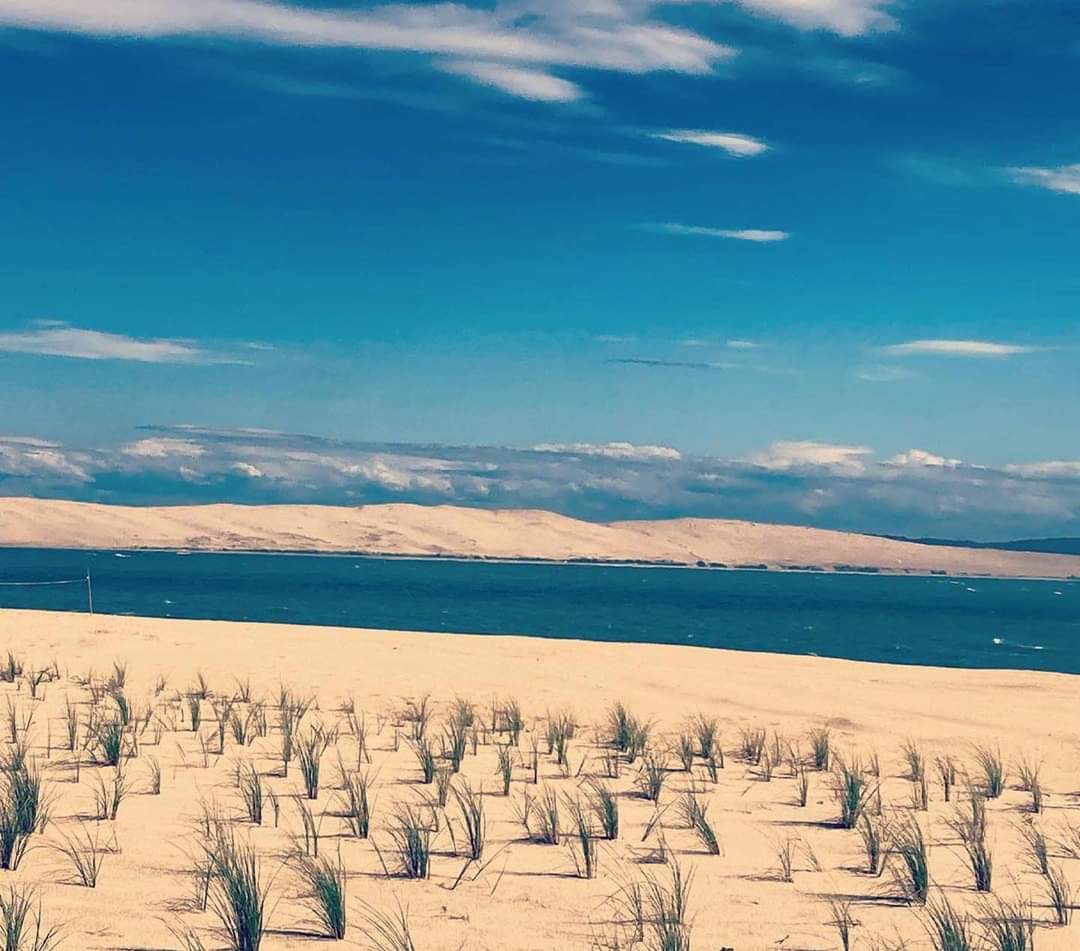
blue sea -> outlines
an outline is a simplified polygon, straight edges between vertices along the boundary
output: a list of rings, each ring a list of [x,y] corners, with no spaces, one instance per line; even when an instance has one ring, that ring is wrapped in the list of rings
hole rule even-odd
[[[29,582],[76,580],[91,574],[95,610],[100,613],[278,622],[391,629],[522,635],[640,643],[682,644],[899,663],[981,668],[1015,668],[1080,673],[1080,583],[871,575],[372,558],[336,556],[0,549],[0,607],[86,611],[86,584],[25,585]]]

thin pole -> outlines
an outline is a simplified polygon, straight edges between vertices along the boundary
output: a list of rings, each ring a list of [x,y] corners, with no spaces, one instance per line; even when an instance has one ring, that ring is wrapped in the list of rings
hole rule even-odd
[[[89,568],[87,571],[86,579],[88,598],[88,605],[90,615],[94,613],[91,577]]]

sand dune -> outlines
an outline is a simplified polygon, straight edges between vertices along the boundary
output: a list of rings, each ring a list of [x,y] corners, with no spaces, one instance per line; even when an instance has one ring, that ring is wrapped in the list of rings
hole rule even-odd
[[[336,551],[397,555],[661,562],[780,568],[873,568],[881,571],[1039,577],[1080,576],[1080,557],[928,546],[863,535],[792,526],[717,519],[688,519],[602,523],[585,522],[548,512],[528,510],[494,510],[400,504],[371,505],[352,508],[314,505],[133,507],[22,498],[0,500],[0,545],[36,547]]]
[[[1032,820],[1050,838],[1051,866],[1080,886],[1080,808],[1076,791],[1075,677],[1054,674],[930,669],[678,647],[2,611],[0,641],[24,667],[24,679],[0,684],[20,745],[42,770],[52,796],[51,817],[16,870],[0,877],[39,889],[45,921],[65,924],[72,949],[179,949],[171,928],[190,931],[208,948],[224,948],[212,911],[199,911],[191,856],[199,854],[198,816],[211,803],[239,840],[254,844],[271,890],[269,929],[262,951],[310,948],[320,929],[307,904],[301,869],[300,804],[308,806],[321,829],[321,853],[346,869],[351,925],[339,947],[374,950],[361,933],[361,901],[388,912],[407,907],[417,951],[532,951],[609,949],[619,916],[610,898],[623,883],[669,880],[674,863],[693,877],[687,912],[693,948],[832,951],[841,947],[828,902],[849,899],[855,949],[925,947],[924,911],[904,901],[890,871],[869,875],[860,832],[838,828],[833,776],[810,765],[809,730],[828,727],[834,752],[868,770],[878,760],[883,817],[896,826],[917,820],[928,841],[933,893],[979,918],[990,906],[979,892],[949,819],[970,808],[964,774],[978,787],[976,743],[1000,751],[1009,772],[1004,793],[986,804],[996,897],[1031,900],[1040,951],[1075,949],[1078,926],[1053,927],[1045,880],[1024,858],[1021,828]],[[445,725],[462,698],[476,704],[477,746],[467,748],[460,775],[483,793],[487,838],[481,862],[467,863],[461,810],[451,794],[433,839],[429,880],[401,878],[392,832],[398,808],[434,796],[407,741],[406,699],[432,694],[431,743],[438,756]],[[82,749],[90,722],[107,723],[119,713],[113,663],[126,671],[120,694],[136,711],[151,712],[122,773],[127,790],[114,820],[96,821],[95,788],[112,788],[114,773],[90,743],[77,774],[66,741],[65,709],[72,702]],[[580,849],[568,834],[559,845],[538,843],[537,798],[548,790],[560,804],[562,832],[570,832],[570,803],[588,800],[593,777],[616,791],[622,825],[617,840],[597,839],[597,876],[580,876]],[[306,737],[317,723],[338,732],[323,758],[317,798],[305,800],[297,761],[283,777],[277,700],[281,684],[314,701],[298,733]],[[369,839],[349,832],[339,771],[355,777],[360,758],[346,699],[366,728],[374,804]],[[646,758],[618,757],[618,778],[612,778],[607,712],[617,700],[651,726]],[[680,735],[696,713],[716,718],[725,759],[714,775],[700,755],[686,772],[677,753]],[[488,730],[493,701],[518,700],[525,726],[513,754],[510,795],[504,798],[496,765],[505,734]],[[56,845],[84,833],[105,849],[96,888],[81,887]],[[240,743],[228,727],[220,754],[217,721],[228,702],[243,722],[262,699],[266,703],[267,733]],[[249,822],[236,781],[237,768],[256,770],[267,796],[262,824]],[[578,723],[564,769],[546,749],[547,725],[565,711]],[[695,789],[720,842],[714,855],[684,821],[682,804]],[[927,763],[929,808],[915,809],[903,744],[917,746]],[[1016,763],[1040,764],[1044,813],[1034,817]],[[947,804],[933,764],[938,756],[955,756],[961,780]],[[659,763],[665,779],[658,804],[643,798],[639,781],[646,761]],[[741,753],[744,734],[765,730],[765,757],[755,765]],[[32,700],[27,673],[56,665]],[[790,757],[808,777],[807,803],[802,807]],[[188,710],[194,695],[203,723],[193,731]],[[162,768],[160,793],[150,788],[155,761]],[[782,874],[781,851],[792,855],[790,881]],[[773,745],[783,750],[773,770],[766,767]],[[528,829],[521,818],[528,798],[533,804]],[[539,782],[533,784],[533,741]],[[274,821],[271,792],[281,807]]]

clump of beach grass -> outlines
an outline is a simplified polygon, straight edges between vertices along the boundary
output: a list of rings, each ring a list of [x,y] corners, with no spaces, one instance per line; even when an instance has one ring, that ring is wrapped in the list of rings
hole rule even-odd
[[[59,841],[52,847],[68,860],[78,884],[88,888],[95,888],[108,847],[102,844],[100,837],[100,826],[96,824],[80,823],[77,832],[61,834]],[[91,825],[94,830],[92,835],[90,831]]]
[[[126,776],[122,767],[119,763],[111,770],[111,776],[107,779],[99,773],[97,777],[97,784],[94,790],[95,818],[100,821],[116,821],[120,805],[126,796],[128,790]]]
[[[362,919],[360,930],[374,951],[418,951],[412,937],[407,909],[398,904],[395,916],[388,914],[365,902],[360,902],[360,908]]]
[[[1050,872],[1049,858],[1049,845],[1046,837],[1040,826],[1033,820],[1019,822],[1018,827],[1024,845],[1025,853],[1029,866],[1034,873],[1045,876]]]
[[[959,807],[955,815],[948,820],[949,826],[960,840],[972,871],[976,890],[982,892],[990,892],[991,886],[993,865],[991,852],[987,840],[987,826],[985,801],[979,792],[973,790],[967,808]]]
[[[486,838],[486,822],[482,789],[475,789],[463,778],[452,790],[460,811],[463,825],[466,835],[467,857],[474,862],[482,860]]]
[[[830,915],[829,924],[836,930],[842,951],[849,951],[852,945],[851,938],[851,930],[859,924],[852,916],[852,904],[850,900],[840,899],[834,899],[829,901]]]
[[[222,933],[228,943],[229,951],[259,951],[268,921],[269,884],[262,875],[258,856],[252,843],[237,837],[225,824],[217,825],[214,836],[208,846],[208,862],[210,873],[208,896],[208,907],[220,922]]]
[[[307,734],[297,740],[297,761],[301,774],[306,795],[309,800],[317,800],[319,791],[321,758],[335,739],[333,732],[320,725],[314,725],[308,729]]]
[[[872,797],[874,790],[857,763],[849,764],[837,759],[833,768],[833,793],[840,810],[838,825],[844,829],[854,829]]]
[[[692,789],[683,794],[679,804],[682,817],[687,828],[694,832],[708,854],[719,855],[721,850],[719,840],[708,817],[708,803],[703,801],[699,794]]]
[[[895,860],[893,867],[894,880],[905,899],[911,903],[921,905],[926,903],[930,885],[929,862],[928,848],[921,826],[916,818],[911,817],[896,828],[893,833],[890,851]]]
[[[571,824],[576,850],[571,845],[571,852],[579,878],[594,879],[596,872],[598,853],[597,844],[594,838],[589,816],[592,811],[590,807],[583,804],[580,798],[566,797],[566,804]]]
[[[941,894],[927,904],[923,924],[934,951],[978,951],[979,946],[973,933],[971,919],[966,913],[962,913],[954,908],[945,895]]]
[[[942,787],[944,801],[947,803],[951,801],[951,794],[958,781],[958,768],[955,759],[950,755],[936,757],[935,764]]]
[[[1055,923],[1060,926],[1067,926],[1071,922],[1073,907],[1072,889],[1062,867],[1058,865],[1051,864],[1047,873],[1044,877],[1045,893],[1050,907],[1054,915]]]
[[[437,767],[435,755],[425,737],[421,735],[420,737],[414,737],[409,742],[416,756],[423,782],[428,785],[434,780]]]
[[[1006,771],[1000,751],[992,749],[987,746],[976,746],[975,751],[975,760],[981,775],[981,781],[980,786],[982,794],[986,799],[997,799],[1005,789]]]
[[[430,694],[425,694],[417,698],[407,698],[404,702],[402,718],[409,727],[412,740],[419,741],[425,738],[433,712]]]
[[[866,870],[869,875],[880,876],[884,868],[890,841],[890,829],[888,821],[882,815],[873,815],[864,811],[859,820],[858,827],[866,859]]]
[[[542,844],[558,845],[560,841],[560,817],[557,794],[551,788],[545,787],[536,804],[536,813],[538,821],[538,826],[535,832],[529,830],[535,841]],[[526,802],[525,813],[527,818],[530,813],[530,805],[526,792]]]
[[[397,854],[401,874],[408,879],[427,879],[430,874],[430,865],[432,830],[428,822],[424,820],[419,809],[409,804],[400,804],[391,822],[389,832]]]
[[[740,733],[740,744],[739,751],[744,761],[751,765],[759,765],[764,754],[767,734],[764,728],[741,728]]]
[[[58,946],[62,939],[62,929],[58,926],[46,927],[42,913],[42,905],[37,893],[32,887],[10,882],[8,887],[0,893],[0,938],[3,942],[4,951],[50,951]]]
[[[43,832],[48,822],[51,797],[42,775],[32,760],[28,759],[23,749],[17,747],[6,752],[0,763],[0,868],[15,871],[26,852],[32,835]]]
[[[248,821],[255,825],[261,825],[263,820],[264,802],[264,789],[261,776],[253,764],[242,764],[239,770],[239,789],[241,798]]]
[[[595,818],[604,838],[610,841],[614,841],[619,837],[620,825],[620,817],[618,795],[609,785],[596,778],[590,780],[588,785],[590,793],[590,810]]]
[[[812,729],[809,734],[809,738],[814,769],[818,771],[828,771],[831,766],[831,732],[827,727]]]
[[[637,776],[636,783],[644,798],[654,802],[659,802],[668,773],[665,757],[659,750],[650,749],[643,755],[640,769]]]
[[[507,798],[510,794],[514,766],[512,746],[508,744],[497,746],[497,773],[501,779],[502,795]]]
[[[316,859],[305,855],[299,856],[297,860],[298,871],[306,888],[305,903],[316,919],[323,934],[330,939],[342,940],[346,937],[347,923],[347,910],[346,906],[347,890],[346,871],[339,851],[335,861],[325,857]]]
[[[367,770],[346,775],[343,787],[344,805],[344,817],[352,834],[358,838],[367,839],[370,832],[372,809],[374,804],[370,794],[372,776]]]
[[[702,759],[707,761],[715,758],[719,750],[720,735],[718,718],[700,712],[691,719],[691,728],[697,742],[698,754]]]
[[[1035,923],[1033,917],[1031,904],[1019,898],[1011,903],[999,898],[995,901],[987,902],[983,909],[982,919],[985,941],[988,951],[1034,951]]]

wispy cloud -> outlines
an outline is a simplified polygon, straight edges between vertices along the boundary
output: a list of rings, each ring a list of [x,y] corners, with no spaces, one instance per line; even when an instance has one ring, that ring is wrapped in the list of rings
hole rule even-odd
[[[605,362],[611,364],[619,364],[658,368],[679,368],[701,370],[719,370],[734,369],[737,365],[718,362],[690,361],[644,358],[609,358]]]
[[[57,481],[64,483],[86,483],[91,481],[86,458],[80,454],[66,453],[58,443],[33,437],[7,436],[0,434],[0,484],[6,478],[21,478],[37,480],[47,484]]]
[[[613,442],[598,444],[580,443],[557,443],[541,444],[531,447],[534,452],[541,452],[604,457],[618,459],[662,459],[677,460],[681,458],[681,453],[675,448],[653,445],[637,445],[626,442]]]
[[[729,349],[740,350],[753,350],[761,348],[761,344],[752,340],[740,339],[730,339],[726,341],[726,345]]]
[[[542,68],[565,66],[643,73],[660,70],[703,75],[735,51],[705,36],[651,17],[655,2],[591,5],[585,10],[574,5],[526,0],[515,5],[469,6],[463,3],[380,4],[363,9],[319,8],[267,0],[0,0],[0,25],[81,33],[105,37],[223,37],[275,45],[411,52],[473,63],[473,68],[451,65],[450,70],[518,95],[566,102],[573,84],[561,85]],[[518,71],[509,69],[514,66],[533,67]]]
[[[895,29],[898,23],[888,12],[888,8],[894,4],[890,0],[737,0],[739,5],[751,12],[771,17],[803,29],[823,29],[845,36],[857,36],[869,33]]]
[[[929,355],[934,356],[985,358],[1001,358],[1021,354],[1037,352],[1045,348],[1039,347],[988,341],[955,339],[921,339],[890,345],[880,348],[880,352],[889,356],[900,357]]]
[[[1015,182],[1019,184],[1035,186],[1059,193],[1080,195],[1080,163],[1052,167],[1013,167],[1008,170]]]
[[[719,132],[699,130],[673,130],[665,132],[654,133],[652,137],[678,143],[687,143],[722,150],[731,156],[741,158],[757,156],[768,150],[769,146],[761,140],[742,134],[730,132]]]
[[[775,470],[787,470],[808,467],[822,467],[852,473],[858,473],[864,470],[867,457],[871,455],[873,450],[864,446],[842,445],[811,441],[778,441],[751,456],[748,462],[766,469]]]
[[[65,325],[53,322],[42,322],[28,330],[0,333],[0,352],[30,354],[92,360],[114,360],[150,363],[181,363],[194,364],[239,363],[245,362],[203,348],[189,341],[163,338],[140,338]]]
[[[570,102],[578,100],[582,95],[580,88],[573,83],[540,70],[508,65],[504,63],[464,60],[454,60],[441,65],[442,69],[449,73],[468,77],[480,83],[524,99],[546,102]]]
[[[681,236],[719,238],[758,243],[772,243],[786,240],[791,236],[788,232],[777,230],[755,229],[726,229],[704,226],[699,226],[668,222],[652,226],[656,230],[666,234]]]

